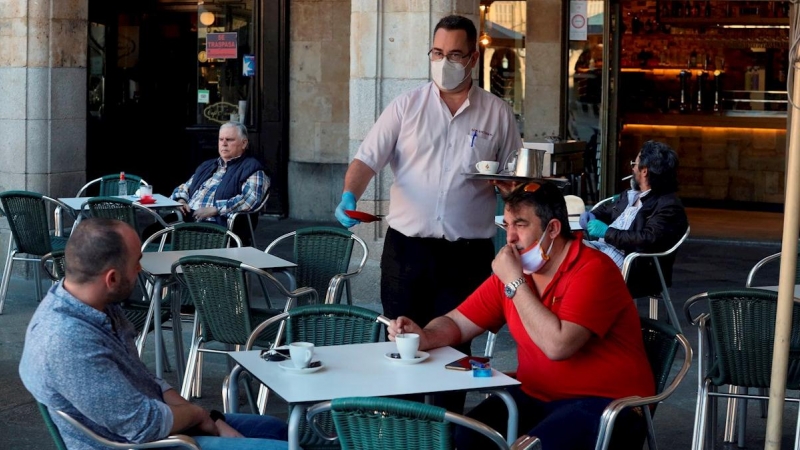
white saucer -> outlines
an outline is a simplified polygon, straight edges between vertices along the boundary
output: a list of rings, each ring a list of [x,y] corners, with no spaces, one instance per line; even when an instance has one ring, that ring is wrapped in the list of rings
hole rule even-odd
[[[395,363],[400,364],[408,365],[413,364],[417,364],[424,361],[429,358],[430,354],[422,351],[417,351],[415,359],[406,359],[394,358],[390,355],[397,352],[390,352],[385,354],[384,357],[389,360]]]
[[[325,365],[316,366],[318,367],[298,368],[295,367],[291,360],[279,362],[279,366],[286,371],[300,374],[304,374],[313,373],[322,369]]]

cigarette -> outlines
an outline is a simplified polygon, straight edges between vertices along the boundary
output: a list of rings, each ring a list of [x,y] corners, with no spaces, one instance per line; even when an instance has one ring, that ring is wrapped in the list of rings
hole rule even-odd
[[[627,176],[621,179],[621,181],[626,181],[632,178],[633,176],[634,175],[631,175]]]

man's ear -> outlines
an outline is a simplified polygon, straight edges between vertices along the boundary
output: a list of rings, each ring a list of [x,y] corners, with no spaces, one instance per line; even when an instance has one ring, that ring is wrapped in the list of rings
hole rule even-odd
[[[115,286],[119,281],[119,272],[113,268],[108,268],[102,276],[104,283],[107,288],[111,288]]]
[[[556,219],[552,219],[548,225],[549,232],[548,234],[550,235],[551,239],[553,239],[559,235],[561,230],[561,223],[560,221]]]

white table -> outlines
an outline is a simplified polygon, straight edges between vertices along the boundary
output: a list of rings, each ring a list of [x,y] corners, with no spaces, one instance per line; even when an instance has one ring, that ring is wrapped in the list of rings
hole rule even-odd
[[[160,379],[163,375],[163,357],[162,352],[161,316],[158,312],[162,301],[162,285],[171,275],[171,265],[184,256],[202,255],[223,257],[235,260],[260,269],[269,270],[283,270],[297,266],[296,264],[266,253],[253,247],[236,248],[228,248],[197,250],[152,252],[144,252],[140,261],[142,270],[154,277],[149,316],[153,317],[155,333],[155,350],[156,374]],[[182,342],[178,342],[179,354],[177,359],[178,363],[179,380],[183,380]],[[290,278],[290,285],[294,283],[293,275],[286,273]],[[143,339],[140,345],[145,344]],[[150,324],[146,323],[145,328]]]
[[[576,231],[583,230],[579,223],[579,217],[570,216],[568,219],[570,225],[571,231]],[[503,224],[503,215],[495,215],[495,225],[501,229],[505,229],[505,226]]]
[[[394,342],[381,342],[364,344],[316,347],[314,360],[320,360],[324,367],[315,373],[299,374],[281,369],[278,362],[268,362],[260,357],[260,350],[229,353],[232,358],[261,382],[292,405],[289,421],[289,449],[299,449],[299,424],[308,405],[336,398],[392,396],[412,394],[429,394],[454,391],[489,391],[502,398],[509,410],[508,432],[507,439],[510,445],[516,439],[518,412],[515,402],[505,388],[521,384],[517,380],[493,369],[492,377],[473,377],[471,371],[446,370],[444,365],[465,355],[450,347],[429,350],[430,357],[422,363],[407,365],[385,359],[384,354],[397,351]],[[238,397],[238,387],[232,381],[230,389],[231,404],[235,404]]]
[[[113,196],[129,200],[139,205],[151,209],[161,209],[165,208],[178,210],[180,212],[181,203],[160,194],[153,194],[156,203],[144,204],[138,202],[138,197],[134,196]],[[84,203],[92,197],[72,197],[68,198],[57,198],[74,211],[76,216],[78,216]],[[54,218],[55,230],[57,237],[62,235],[62,228],[63,221],[61,207],[57,206],[54,212]]]

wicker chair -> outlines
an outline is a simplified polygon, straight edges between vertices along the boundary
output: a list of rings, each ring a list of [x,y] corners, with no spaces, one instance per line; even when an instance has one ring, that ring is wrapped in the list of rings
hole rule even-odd
[[[331,400],[312,406],[307,413],[307,419],[314,431],[325,439],[333,441],[337,440],[341,442],[341,448],[349,450],[394,449],[449,450],[454,448],[452,433],[454,424],[470,428],[491,439],[499,449],[531,450],[542,448],[537,438],[524,438],[509,446],[499,432],[476,420],[447,411],[443,408],[400,399],[351,397]],[[322,414],[330,412],[335,429],[335,434],[321,427],[318,420]]]
[[[318,346],[342,345],[379,342],[383,327],[389,325],[389,319],[370,309],[348,305],[324,304],[297,307],[268,320],[254,329],[243,350],[251,350],[261,330],[274,328],[276,324],[282,324],[283,329],[279,331],[277,342],[291,343],[300,341],[313,343]],[[238,381],[243,368],[237,365],[223,383],[223,403],[226,411],[236,412],[238,399]],[[300,446],[307,450],[319,448],[332,448],[332,444],[316,436],[308,427],[305,421],[300,422]],[[267,388],[261,387],[258,408],[262,415],[266,405]],[[332,431],[332,423],[326,419],[327,430]]]
[[[231,259],[211,256],[189,256],[178,259],[172,266],[172,276],[180,282],[189,292],[196,308],[195,329],[181,391],[182,397],[189,399],[193,386],[200,383],[198,377],[196,382],[194,374],[197,366],[200,352],[223,353],[227,352],[205,348],[205,343],[216,342],[230,346],[240,347],[244,345],[257,325],[262,322],[281,313],[281,310],[273,308],[267,299],[267,311],[252,309],[246,275],[251,274],[272,284],[288,299],[284,308],[284,312],[290,308],[298,297],[309,295],[316,301],[316,291],[308,287],[300,288],[290,292],[284,288],[282,284],[269,273]],[[257,344],[267,347],[275,341],[278,331],[276,326],[264,331]]]
[[[155,449],[159,448],[166,449],[174,449],[179,448],[193,450],[200,450],[196,443],[191,437],[184,435],[173,435],[161,440],[139,444],[113,442],[98,435],[67,414],[61,411],[56,411],[56,414],[70,425],[74,427],[97,444],[107,448],[124,450],[135,449]],[[48,409],[44,404],[37,402],[39,410],[51,436],[58,450],[68,450],[64,442],[59,430],[53,421]]]
[[[118,195],[119,185],[119,174],[110,174],[90,181],[80,188],[75,197],[82,197],[87,196],[86,193],[90,187],[93,191],[96,184],[97,186],[97,196],[114,196]],[[132,195],[142,185],[147,185],[148,183],[138,176],[126,172],[125,177],[128,195]]]
[[[259,216],[266,206],[269,199],[269,192],[267,192],[264,198],[258,206],[251,210],[247,211],[242,211],[234,213],[228,216],[227,221],[227,227],[230,231],[238,234],[243,238],[243,242],[247,242],[247,246],[257,247],[255,231]],[[246,228],[242,224],[246,224]],[[247,235],[243,234],[247,231]]]
[[[778,292],[755,289],[716,291],[696,295],[685,302],[684,311],[691,322],[700,328],[698,360],[699,381],[697,405],[693,438],[693,450],[702,448],[713,439],[714,433],[710,429],[708,417],[714,406],[709,400],[721,397],[744,399],[764,399],[764,396],[748,394],[747,388],[769,389],[771,376]],[[793,306],[791,335],[786,389],[800,390],[800,305],[796,301]],[[708,312],[693,315],[691,308],[703,300],[708,306]],[[725,385],[744,388],[742,392],[719,392],[718,388]],[[800,402],[797,398],[785,397],[788,402]],[[795,449],[800,443],[799,436],[795,436]]]
[[[274,249],[283,241],[293,238],[293,260],[297,265],[295,272],[296,283],[300,286],[310,286],[320,293],[325,292],[324,304],[340,303],[343,292],[348,304],[352,304],[352,295],[350,279],[360,273],[365,265],[368,257],[368,249],[366,243],[362,239],[351,232],[342,228],[326,227],[307,227],[281,236],[276,239],[265,249],[265,253],[273,253]],[[348,272],[350,264],[354,243],[358,243],[362,249],[362,257],[357,268],[352,271]],[[340,288],[344,283],[344,290]]]
[[[38,264],[41,257],[54,250],[63,249],[66,244],[67,238],[53,235],[50,230],[48,218],[48,204],[56,207],[60,207],[72,215],[71,209],[58,200],[34,192],[24,191],[5,191],[0,194],[0,201],[2,208],[0,214],[6,216],[12,236],[9,240],[8,251],[2,279],[0,283],[0,314],[2,314],[4,304],[10,282],[13,262],[18,261],[35,262],[37,265],[33,271],[37,298],[41,299],[43,295]],[[28,257],[19,257],[20,253]]]
[[[627,408],[650,406],[642,409],[647,425],[647,431],[648,449],[657,450],[656,438],[652,418],[658,404],[670,396],[676,389],[687,373],[691,365],[693,352],[687,339],[674,328],[667,324],[646,318],[641,318],[643,339],[646,353],[654,376],[656,395],[647,397],[632,397],[615,400],[606,407],[601,418],[596,450],[607,450],[611,444],[612,432],[615,421],[620,412]],[[667,386],[674,360],[680,348],[683,349],[684,359],[680,369]]]

